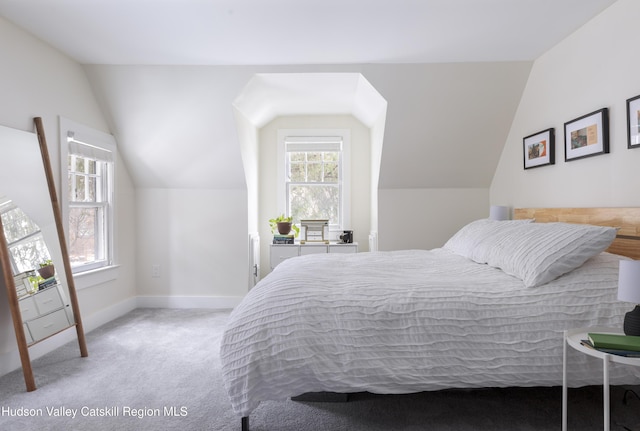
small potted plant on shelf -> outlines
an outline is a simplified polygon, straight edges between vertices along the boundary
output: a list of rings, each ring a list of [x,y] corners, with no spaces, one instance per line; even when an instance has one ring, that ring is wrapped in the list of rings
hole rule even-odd
[[[38,272],[41,277],[46,280],[54,276],[55,274],[55,269],[51,259],[49,259],[39,264]]]
[[[275,234],[277,230],[277,232],[282,235],[288,235],[293,229],[294,235],[296,238],[299,232],[299,227],[292,223],[292,217],[286,217],[282,213],[279,217],[273,218],[269,220],[270,225],[272,234]]]

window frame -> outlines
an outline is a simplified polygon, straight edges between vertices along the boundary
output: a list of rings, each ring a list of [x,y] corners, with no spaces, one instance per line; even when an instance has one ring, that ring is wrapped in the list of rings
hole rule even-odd
[[[278,213],[289,215],[288,210],[287,179],[286,146],[287,142],[287,138],[295,137],[303,141],[305,137],[311,140],[315,138],[332,140],[339,136],[342,140],[339,189],[341,198],[340,207],[341,220],[338,225],[331,225],[329,231],[330,239],[337,239],[342,230],[351,225],[350,209],[351,169],[350,156],[351,148],[350,129],[278,129],[277,134],[278,152],[278,161],[277,165],[278,179],[277,193]]]
[[[102,132],[60,116],[59,120],[60,142],[60,190],[61,210],[66,241],[69,242],[69,216],[71,203],[69,199],[68,186],[68,171],[69,146],[73,141],[80,142],[95,148],[97,152],[104,151],[111,153],[111,158],[106,165],[106,180],[110,183],[105,191],[107,204],[103,207],[106,214],[106,231],[103,235],[103,240],[107,242],[106,247],[106,256],[98,262],[79,266],[72,266],[72,271],[78,282],[76,287],[79,289],[117,278],[117,272],[104,270],[117,269],[116,236],[114,217],[116,212],[116,202],[115,198],[116,180],[117,147],[115,139],[112,135]],[[72,205],[79,207],[85,206],[82,202],[77,202]],[[104,205],[99,203],[93,203],[88,206],[96,207]]]
[[[112,167],[111,162],[100,160],[95,160],[96,170],[96,174],[84,173],[77,173],[76,176],[84,176],[87,180],[91,177],[100,178],[99,187],[96,187],[96,201],[92,202],[74,201],[68,200],[66,208],[68,214],[66,218],[68,228],[71,209],[95,209],[99,216],[96,217],[97,230],[102,232],[96,239],[99,243],[93,248],[97,251],[100,250],[100,257],[95,259],[91,263],[87,263],[80,266],[72,266],[73,273],[80,273],[97,269],[112,265],[111,261],[113,242],[110,233],[113,224],[112,219],[113,215],[111,209],[113,199],[111,189],[113,188],[112,179]],[[88,164],[86,162],[93,159],[79,155],[74,155],[77,157],[84,157],[85,163],[85,168]],[[72,153],[66,157],[74,157]],[[67,163],[67,174],[69,175],[68,165]],[[69,184],[69,179],[67,175],[67,184]]]
[[[17,239],[11,238],[6,238],[7,242],[7,248],[9,252],[9,257],[12,273],[16,275],[25,271],[38,269],[38,264],[47,259],[51,259],[51,255],[44,238],[44,235],[39,225],[25,213],[10,199],[0,195],[0,216],[11,211],[16,210],[21,211],[28,221],[33,224],[34,230],[24,235]],[[30,242],[41,242],[47,253],[44,256],[40,254],[40,247],[36,247],[38,250],[38,257],[35,261],[29,262],[33,265],[28,269],[21,269],[15,258],[14,249]],[[8,227],[3,223],[4,229]]]

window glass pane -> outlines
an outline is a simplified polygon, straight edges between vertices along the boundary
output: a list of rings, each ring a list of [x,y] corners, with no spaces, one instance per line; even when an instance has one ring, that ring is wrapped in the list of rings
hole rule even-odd
[[[337,152],[325,152],[324,155],[324,161],[327,162],[338,162],[339,158],[339,153]]]
[[[305,164],[301,163],[292,163],[290,167],[290,181],[297,182],[302,182],[306,181],[305,168]]]
[[[101,208],[71,207],[69,213],[69,257],[72,265],[89,262],[101,259],[103,254],[98,246],[101,244],[100,235],[100,222],[99,218],[102,212]]]
[[[72,176],[72,180],[75,184],[74,185],[74,194],[70,197],[72,201],[81,202],[85,200],[85,185],[86,177],[79,175],[75,176]]]
[[[12,270],[18,273],[32,270],[38,268],[40,263],[50,259],[49,253],[39,228],[20,208],[14,207],[12,203],[8,203],[0,208],[4,232],[12,262]]]
[[[73,168],[72,171],[83,173],[85,172],[85,165],[83,157],[73,156],[74,164],[71,166],[74,166],[74,170]]]
[[[320,163],[308,163],[307,168],[307,182],[322,182],[323,176],[323,165]]]
[[[337,224],[339,220],[339,206],[340,202],[339,187],[335,185],[291,185],[289,189],[289,204],[294,220],[307,219],[330,219],[329,224]]]
[[[303,152],[291,152],[287,154],[289,154],[290,158],[291,161],[300,162],[304,162],[305,160],[305,153]]]
[[[98,179],[95,177],[87,177],[86,182],[85,202],[95,202],[98,200],[96,199],[97,195],[96,193],[97,183]]]
[[[2,213],[2,222],[7,243],[10,244],[23,238],[33,234],[39,231],[39,227],[19,208],[14,208]]]
[[[338,183],[339,177],[338,163],[334,163],[333,162],[329,163],[325,163],[324,166],[324,182],[334,183]]]
[[[37,269],[41,266],[39,264],[51,258],[43,238],[41,234],[38,234],[9,247],[17,272],[20,273],[31,270]]]
[[[320,152],[307,152],[307,161],[310,162],[317,162],[322,161],[322,153]]]

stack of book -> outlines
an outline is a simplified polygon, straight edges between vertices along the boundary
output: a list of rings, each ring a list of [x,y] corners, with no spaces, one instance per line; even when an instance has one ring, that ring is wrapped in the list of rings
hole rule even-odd
[[[30,294],[32,290],[32,286],[30,281],[28,272],[24,272],[14,276],[14,282],[16,289],[18,298],[24,297]]]
[[[38,290],[43,290],[47,288],[56,284],[57,284],[57,281],[54,275],[51,277],[43,280],[39,282],[38,286]]]
[[[294,239],[294,235],[292,234],[283,235],[281,234],[275,234],[273,240],[273,244],[294,244],[295,240]]]
[[[632,336],[619,334],[599,333],[588,333],[588,340],[582,340],[582,344],[589,347],[605,353],[613,354],[630,357],[640,357],[640,336]]]

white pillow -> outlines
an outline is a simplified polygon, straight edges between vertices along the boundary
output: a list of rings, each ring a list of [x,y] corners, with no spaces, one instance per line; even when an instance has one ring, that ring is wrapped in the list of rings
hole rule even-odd
[[[617,228],[564,223],[531,223],[518,225],[506,230],[501,230],[476,245],[471,257],[474,261],[502,269],[505,273],[521,278],[527,287],[535,287],[546,283],[582,265],[585,261],[607,249],[615,238]]]
[[[474,251],[477,246],[493,236],[500,231],[507,230],[515,226],[525,223],[532,223],[533,219],[499,221],[488,219],[480,219],[469,223],[463,227],[446,242],[443,247],[461,256],[473,259]]]

